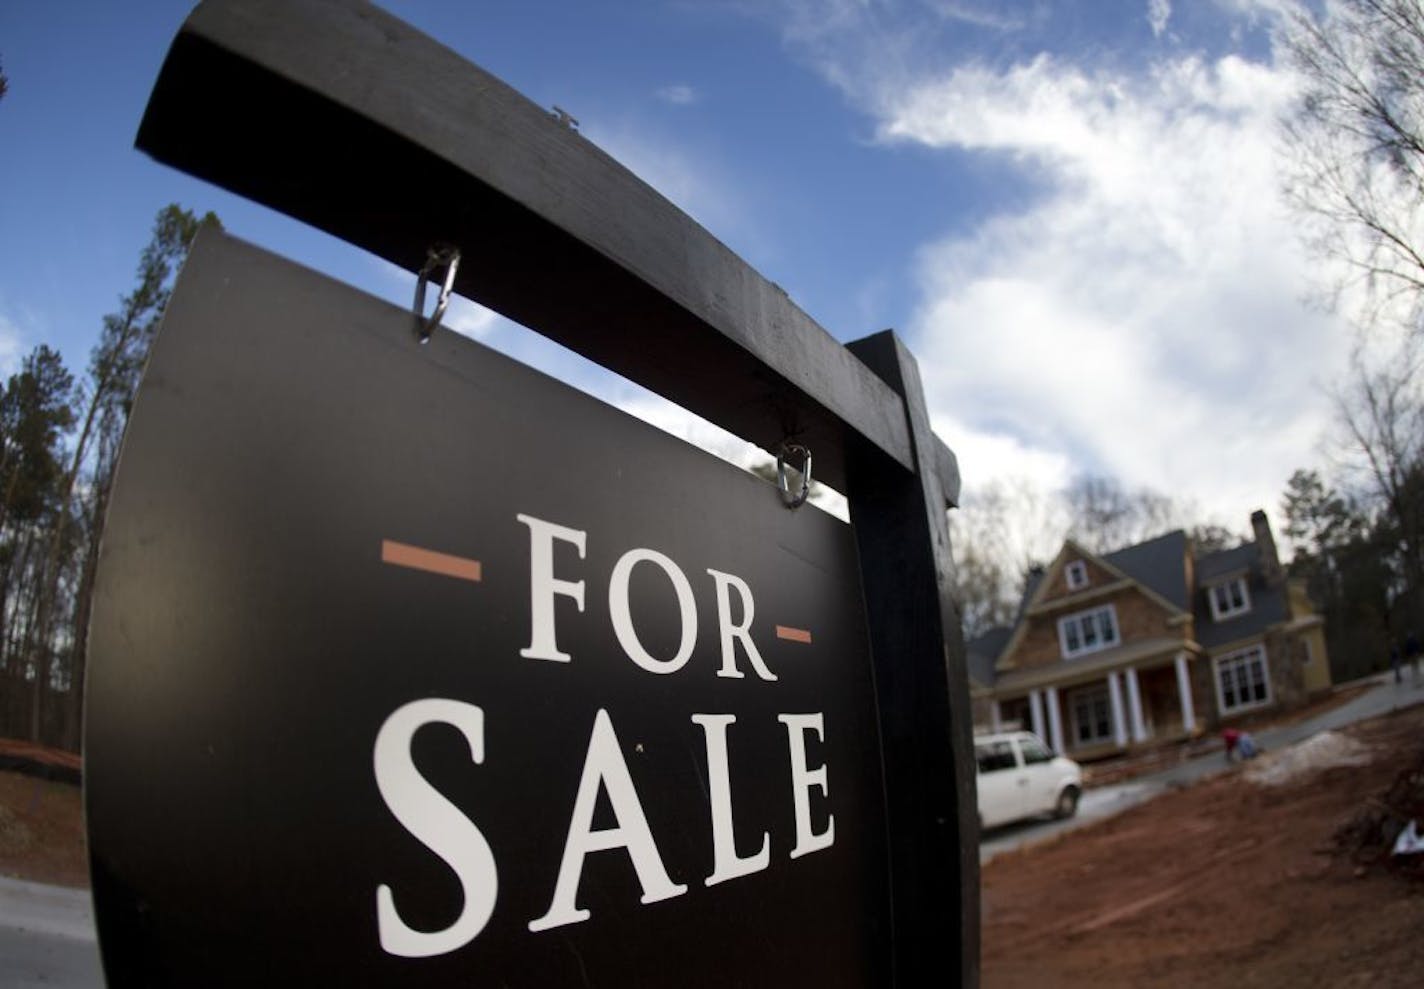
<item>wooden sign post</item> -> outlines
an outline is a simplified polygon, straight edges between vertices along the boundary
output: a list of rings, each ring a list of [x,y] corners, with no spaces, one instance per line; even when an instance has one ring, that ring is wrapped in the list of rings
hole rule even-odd
[[[843,347],[702,228],[559,120],[409,26],[366,4],[312,0],[207,0],[181,29],[159,78],[138,138],[145,151],[417,271],[438,245],[459,250],[454,288],[773,452],[790,442],[812,451],[816,475],[848,495],[852,525],[784,507],[774,489],[470,342],[438,330],[424,342],[408,314],[218,234],[200,239],[178,285],[141,389],[120,465],[96,594],[86,746],[90,840],[101,951],[114,984],[248,984],[275,979],[352,984],[835,985],[978,984],[978,856],[970,709],[958,619],[946,592],[950,563],[945,510],[959,495],[955,458],[931,432],[914,358],[889,331]]]

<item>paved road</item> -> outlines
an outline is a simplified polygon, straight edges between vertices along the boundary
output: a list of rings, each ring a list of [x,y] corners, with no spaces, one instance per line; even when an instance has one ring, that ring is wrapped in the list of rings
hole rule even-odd
[[[104,986],[95,934],[90,897],[87,890],[75,890],[0,878],[0,986],[16,989],[44,986],[65,989],[88,989]]]
[[[1182,786],[1226,770],[1229,766],[1222,752],[1214,752],[1128,782],[1089,790],[1083,796],[1077,817],[1066,821],[1029,821],[987,832],[980,844],[980,862],[984,863],[1004,852],[1039,843],[1113,815],[1153,798],[1169,788]],[[1413,681],[1406,670],[1403,682],[1396,685],[1388,672],[1372,679],[1373,687],[1344,704],[1306,720],[1252,734],[1265,751],[1280,750],[1325,730],[1331,730],[1424,702],[1424,682]]]

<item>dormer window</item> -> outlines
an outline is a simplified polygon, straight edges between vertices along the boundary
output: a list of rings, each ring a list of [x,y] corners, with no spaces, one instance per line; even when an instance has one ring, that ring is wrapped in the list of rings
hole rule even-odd
[[[1065,569],[1065,575],[1068,591],[1076,591],[1088,587],[1089,579],[1086,564],[1083,560],[1075,560],[1068,563]]]
[[[1247,584],[1244,577],[1237,577],[1211,586],[1207,589],[1213,620],[1220,621],[1251,611],[1251,604]]]

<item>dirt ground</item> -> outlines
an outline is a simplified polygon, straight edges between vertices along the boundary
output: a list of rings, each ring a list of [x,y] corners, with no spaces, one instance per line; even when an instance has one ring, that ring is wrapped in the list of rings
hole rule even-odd
[[[84,834],[80,788],[73,784],[42,779],[9,771],[0,771],[0,875],[32,881],[86,888],[89,883],[87,861],[84,848]]]
[[[1165,796],[1050,843],[997,857],[983,868],[983,984],[987,987],[1232,986],[1416,987],[1424,978],[1424,883],[1383,864],[1378,849],[1343,848],[1335,836],[1341,831],[1360,833],[1359,821],[1378,810],[1402,769],[1424,758],[1424,707],[1353,726],[1341,733],[1369,746],[1369,765],[1327,768],[1275,787],[1252,784],[1238,771]]]

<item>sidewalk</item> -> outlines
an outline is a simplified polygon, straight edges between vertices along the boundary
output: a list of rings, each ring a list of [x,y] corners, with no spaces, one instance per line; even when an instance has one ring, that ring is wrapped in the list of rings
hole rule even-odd
[[[0,877],[0,985],[10,989],[98,989],[104,984],[89,891],[33,883]]]
[[[53,937],[92,941],[96,939],[90,890],[53,886],[0,877],[0,927]]]

